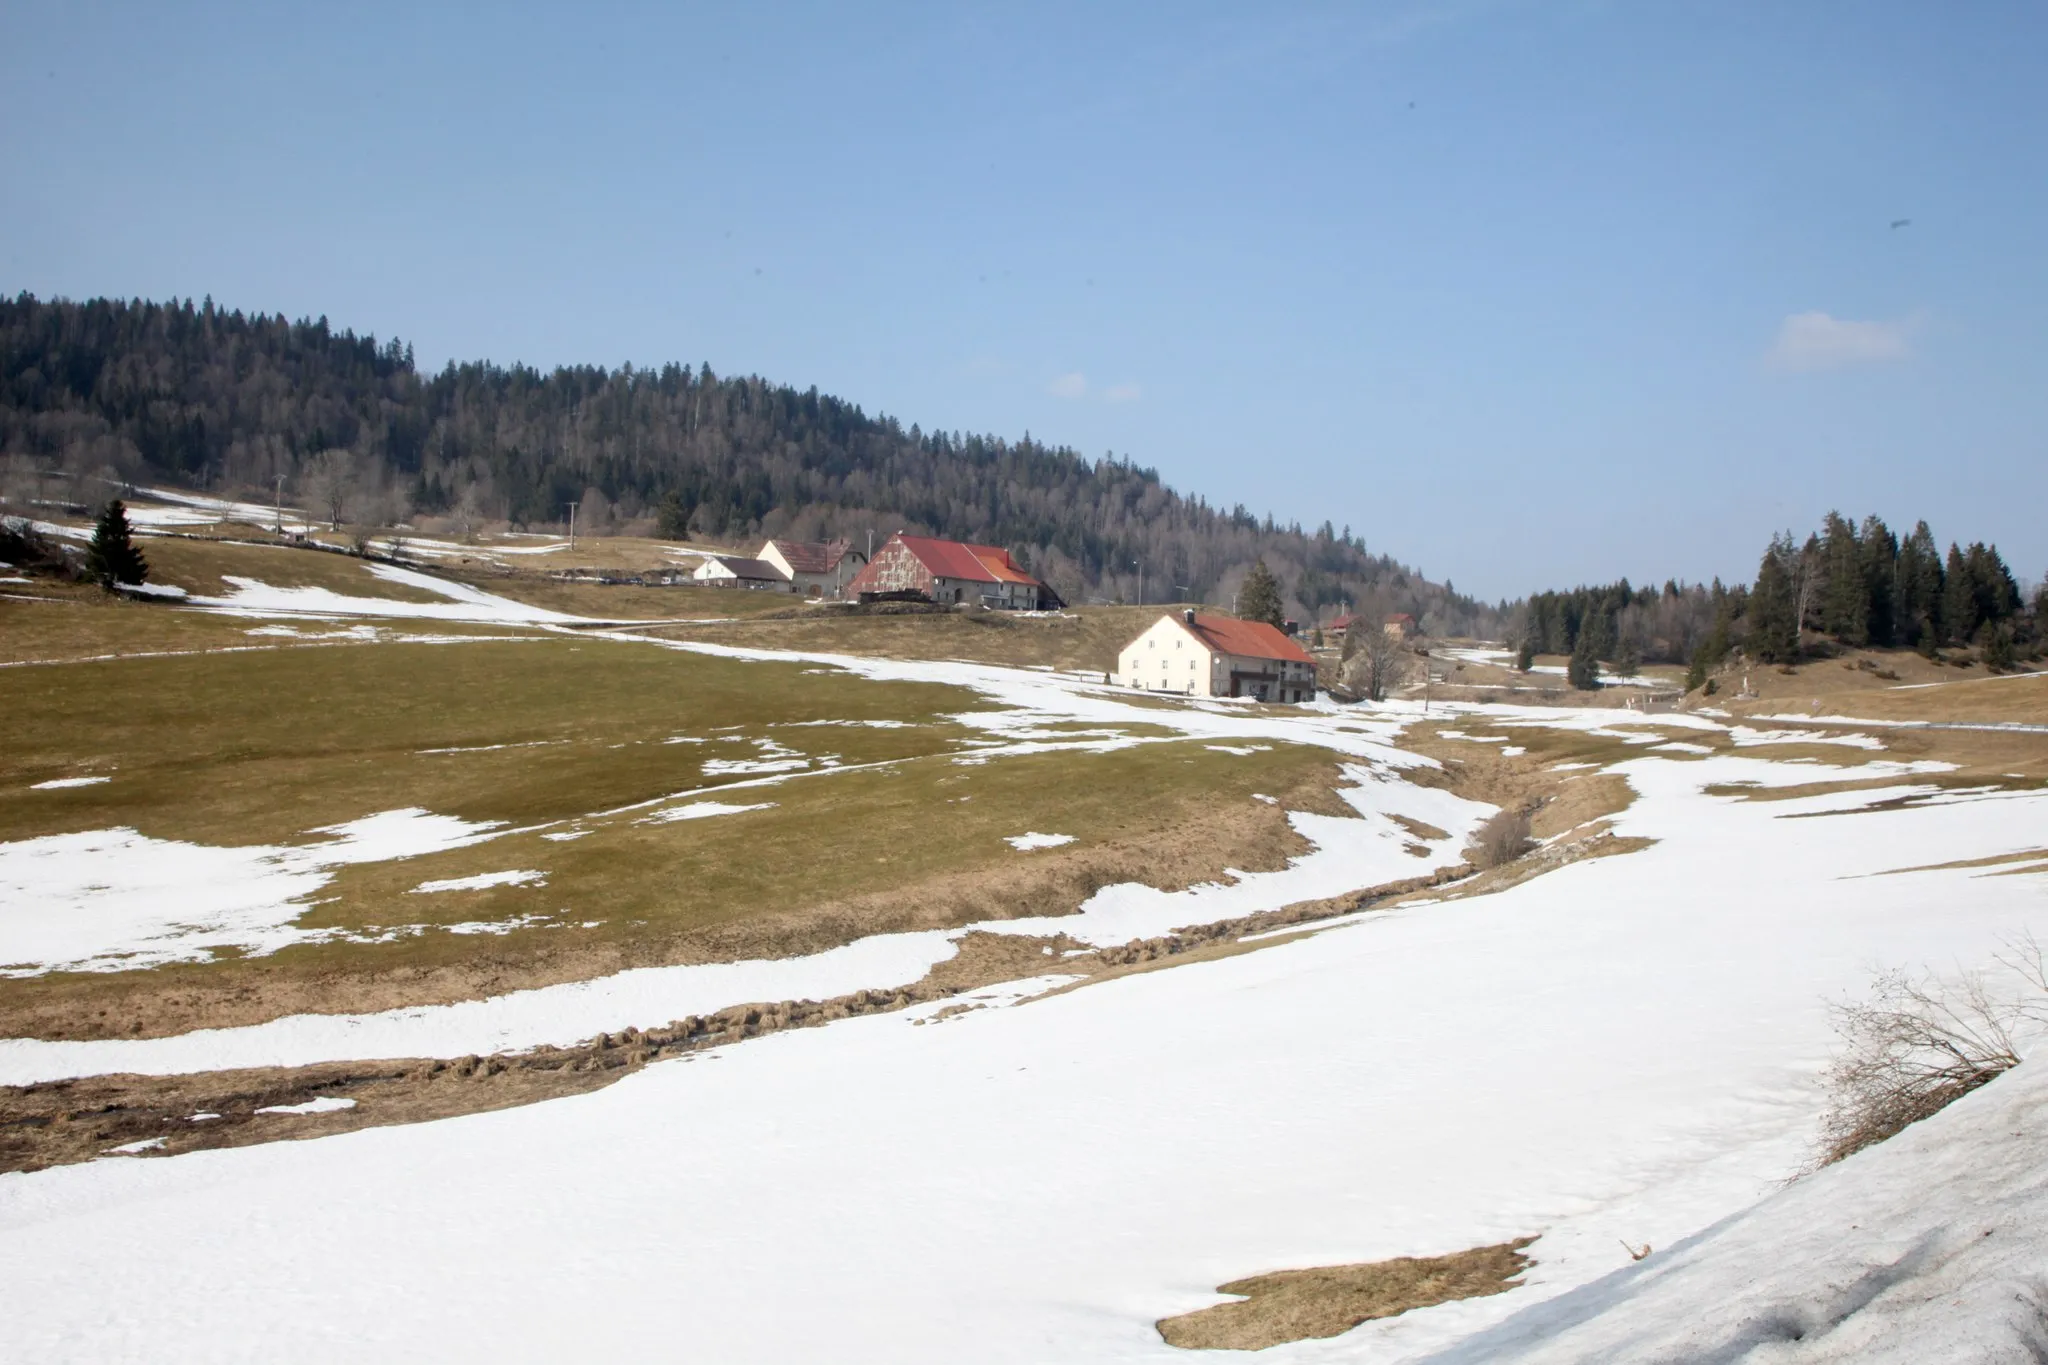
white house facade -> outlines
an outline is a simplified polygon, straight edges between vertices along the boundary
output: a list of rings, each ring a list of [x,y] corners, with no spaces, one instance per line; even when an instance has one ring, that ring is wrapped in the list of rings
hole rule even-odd
[[[1271,625],[1185,611],[1161,617],[1120,651],[1118,675],[1124,685],[1144,690],[1200,696],[1247,697],[1276,702],[1306,702],[1315,699],[1314,660],[1295,642]]]

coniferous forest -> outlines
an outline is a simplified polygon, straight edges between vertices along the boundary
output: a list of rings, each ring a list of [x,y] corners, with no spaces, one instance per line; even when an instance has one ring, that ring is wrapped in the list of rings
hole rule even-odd
[[[1802,542],[1782,532],[1764,550],[1753,585],[1665,585],[1660,589],[1619,584],[1536,594],[1513,610],[1509,627],[1527,657],[1538,653],[1588,656],[1629,672],[1639,662],[1689,663],[1694,686],[1738,647],[1760,663],[1793,664],[1818,647],[1914,648],[1932,658],[1945,648],[1975,647],[1993,668],[2038,657],[2048,638],[2048,581],[2035,585],[2029,599],[1994,545],[1950,543],[1944,553],[1925,520],[1902,539],[1875,515],[1859,523],[1834,512]]]
[[[278,485],[321,518],[379,525],[437,516],[459,525],[560,526],[574,503],[579,531],[698,536],[738,544],[765,535],[859,540],[903,529],[1005,546],[1070,600],[1135,599],[1142,573],[1147,599],[1226,602],[1260,558],[1280,579],[1290,612],[1308,620],[1339,609],[1412,613],[1435,634],[1486,634],[1498,628],[1497,612],[1373,551],[1349,527],[1305,529],[1175,492],[1150,469],[1022,439],[923,430],[830,396],[698,366],[539,369],[475,362],[421,374],[409,346],[314,322],[177,302],[39,300],[26,294],[0,301],[0,445],[17,481],[33,468],[133,484],[154,480],[267,500]]]

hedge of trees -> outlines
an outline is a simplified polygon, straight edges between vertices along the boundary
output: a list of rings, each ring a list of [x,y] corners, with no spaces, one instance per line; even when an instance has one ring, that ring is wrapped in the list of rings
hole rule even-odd
[[[1645,662],[1688,663],[1690,687],[1739,648],[1757,661],[1790,665],[1827,644],[1848,648],[1915,648],[1932,658],[1943,648],[1976,647],[1994,668],[2039,655],[2048,626],[2048,581],[2036,586],[2029,602],[1995,545],[1950,543],[1944,555],[1925,520],[1901,540],[1879,517],[1866,517],[1860,524],[1831,511],[1820,529],[1800,541],[1787,532],[1774,536],[1762,556],[1755,584],[1724,587],[1718,579],[1706,587],[1667,581],[1661,589],[1634,588],[1629,582],[1536,594],[1508,612],[1523,668],[1539,653],[1570,656],[1574,685],[1593,686],[1599,662],[1626,673]]]
[[[1073,601],[1098,596],[1134,600],[1142,576],[1152,596],[1227,602],[1253,563],[1263,558],[1286,592],[1288,613],[1309,621],[1348,602],[1413,613],[1445,634],[1496,630],[1494,610],[1369,549],[1362,537],[1326,522],[1314,531],[1174,492],[1150,469],[1033,440],[924,430],[822,393],[685,366],[539,369],[474,362],[419,374],[411,346],[314,322],[178,302],[40,300],[25,294],[0,301],[0,453],[86,478],[155,479],[222,492],[270,495],[281,477],[288,492],[332,519],[388,524],[423,515],[527,525],[561,524],[575,504],[579,529],[703,536],[735,542],[767,534],[822,539],[904,529],[1006,546]]]

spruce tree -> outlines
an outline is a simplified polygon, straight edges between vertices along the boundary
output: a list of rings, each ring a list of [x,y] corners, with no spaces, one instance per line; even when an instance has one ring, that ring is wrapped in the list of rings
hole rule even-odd
[[[1948,552],[1941,612],[1941,634],[1945,641],[1961,644],[1969,642],[1979,623],[1976,598],[1966,560],[1960,548],[1953,541]]]
[[[1625,637],[1615,653],[1614,661],[1616,676],[1633,678],[1641,671],[1641,654],[1633,639]]]
[[[1797,658],[1799,643],[1790,579],[1780,554],[1768,550],[1760,564],[1756,584],[1749,601],[1747,645],[1750,652],[1764,662],[1790,663]]]
[[[688,539],[687,528],[692,509],[685,503],[679,491],[672,488],[665,493],[658,506],[656,535],[659,539],[680,541]]]
[[[1573,688],[1581,690],[1596,690],[1600,687],[1598,659],[1593,647],[1593,639],[1590,632],[1582,631],[1579,640],[1570,657],[1567,667],[1568,681]]]
[[[1264,622],[1277,628],[1283,624],[1284,610],[1278,581],[1260,558],[1254,564],[1243,582],[1238,598],[1237,614],[1241,619]]]
[[[1871,515],[1863,523],[1858,538],[1861,551],[1867,610],[1865,626],[1866,639],[1872,646],[1889,647],[1895,643],[1895,606],[1893,598],[1899,549],[1897,538],[1880,518]]]
[[[1938,641],[1943,598],[1943,573],[1941,555],[1925,520],[1919,522],[1901,547],[1896,564],[1894,602],[1895,617],[1894,642],[1902,644],[1918,644],[1924,637]]]
[[[1516,656],[1516,670],[1525,674],[1531,670],[1537,652],[1535,639],[1533,635],[1524,637],[1518,648]]]
[[[123,503],[117,498],[105,504],[96,522],[94,534],[87,551],[86,574],[111,594],[118,584],[141,584],[147,580],[148,568],[146,560],[134,543]]]
[[[1867,643],[1870,608],[1868,585],[1865,575],[1862,550],[1853,525],[1836,512],[1830,512],[1825,519],[1822,552],[1826,575],[1822,606],[1822,628],[1843,644],[1857,647]]]

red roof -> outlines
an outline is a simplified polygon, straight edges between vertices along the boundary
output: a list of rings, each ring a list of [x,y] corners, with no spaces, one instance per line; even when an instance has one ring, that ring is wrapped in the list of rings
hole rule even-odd
[[[1313,664],[1313,659],[1297,644],[1278,629],[1266,623],[1233,618],[1197,615],[1191,625],[1181,618],[1182,624],[1212,649],[1229,655]]]
[[[997,581],[1029,585],[1037,583],[1037,579],[1019,569],[1005,550],[969,544],[969,549],[988,571],[995,575]]]
[[[924,537],[900,535],[894,537],[935,576],[968,581],[1036,584],[1038,580],[1020,570],[1006,551],[998,548]]]

